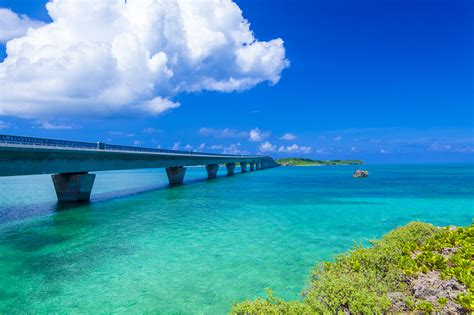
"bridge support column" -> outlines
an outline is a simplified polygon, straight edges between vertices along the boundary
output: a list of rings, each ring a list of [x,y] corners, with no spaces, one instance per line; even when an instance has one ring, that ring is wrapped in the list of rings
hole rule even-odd
[[[229,176],[234,175],[235,168],[236,164],[234,163],[227,163],[226,165],[227,171],[227,175]]]
[[[247,162],[240,162],[241,168],[241,172],[243,173],[247,172]]]
[[[170,186],[174,186],[181,185],[183,184],[186,171],[186,168],[185,168],[181,166],[177,167],[170,167],[166,168],[166,172],[168,177],[169,183]]]
[[[52,175],[52,179],[55,189],[57,197],[59,202],[72,202],[89,201],[93,185],[95,178],[96,174],[90,174],[86,172],[80,173],[68,173],[56,174]]]
[[[208,179],[212,179],[217,178],[218,168],[219,170],[219,165],[217,164],[208,164],[210,165],[206,165],[206,170],[208,175]]]
[[[262,162],[258,161],[256,163],[256,170],[260,170],[261,168],[261,163]]]
[[[251,173],[253,171],[255,171],[255,162],[251,162],[249,163],[250,165],[250,169]]]

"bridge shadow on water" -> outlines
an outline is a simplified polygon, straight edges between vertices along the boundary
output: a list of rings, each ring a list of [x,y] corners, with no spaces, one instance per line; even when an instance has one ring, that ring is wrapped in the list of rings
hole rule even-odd
[[[96,193],[92,192],[90,201],[82,202],[60,202],[56,201],[18,206],[11,208],[3,209],[7,211],[0,211],[0,224],[17,221],[24,219],[54,214],[59,212],[73,210],[77,208],[81,208],[91,206],[95,204],[106,202],[122,198],[126,198],[134,196],[162,190],[173,189],[173,190],[204,183],[208,183],[210,184],[220,180],[231,179],[233,176],[221,175],[214,179],[207,179],[207,177],[199,178],[192,178],[188,180],[185,180],[184,184],[175,186],[167,184],[150,185],[127,189],[123,189],[110,192],[100,193]],[[234,176],[243,175],[248,173],[236,173]]]

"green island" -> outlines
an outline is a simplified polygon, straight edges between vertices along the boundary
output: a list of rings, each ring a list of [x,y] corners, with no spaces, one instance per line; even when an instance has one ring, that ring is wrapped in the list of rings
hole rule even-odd
[[[436,227],[428,223],[413,222],[388,233],[380,240],[370,242],[371,247],[356,246],[348,252],[337,256],[333,262],[326,262],[315,267],[311,275],[309,286],[303,293],[302,300],[294,301],[285,301],[274,296],[271,290],[267,289],[268,298],[242,302],[232,306],[231,314],[334,314],[338,313],[369,314],[411,312],[431,313],[435,312],[450,313],[469,313],[474,311],[474,223],[467,227]]]
[[[337,165],[358,165],[363,164],[363,160],[316,160],[305,158],[283,158],[275,160],[281,165],[284,166],[316,166]]]

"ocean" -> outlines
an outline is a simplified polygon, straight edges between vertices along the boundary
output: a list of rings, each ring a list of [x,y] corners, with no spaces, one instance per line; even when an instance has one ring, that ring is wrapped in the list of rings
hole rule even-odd
[[[57,205],[50,175],[0,177],[0,313],[103,313],[226,314],[234,302],[265,296],[264,288],[271,288],[277,296],[287,299],[299,299],[307,283],[313,266],[349,249],[356,244],[362,244],[410,221],[423,221],[438,225],[470,225],[474,216],[474,164],[449,164],[439,165],[363,165],[370,173],[369,178],[355,179],[350,176],[359,166],[283,167],[226,177],[224,168],[218,179],[207,181],[204,168],[188,168],[184,186],[168,188],[164,169],[98,172],[90,203],[72,206]]]

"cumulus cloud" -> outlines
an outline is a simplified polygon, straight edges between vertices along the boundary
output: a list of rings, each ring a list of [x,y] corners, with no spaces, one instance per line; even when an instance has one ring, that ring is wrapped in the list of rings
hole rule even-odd
[[[241,155],[249,154],[249,152],[241,149],[241,144],[239,143],[235,144],[231,144],[228,146],[223,148],[222,154],[231,154],[238,155],[243,154]]]
[[[45,25],[44,23],[39,21],[34,20],[25,15],[19,15],[7,8],[0,8],[0,43],[6,43],[7,41],[17,37],[25,35],[30,28],[37,28]]]
[[[290,146],[280,146],[278,150],[281,153],[298,153],[307,154],[311,152],[312,150],[313,149],[309,146],[302,146],[295,144],[294,144]]]
[[[9,124],[3,121],[0,121],[0,129],[4,129],[9,127]]]
[[[181,145],[181,143],[182,142],[178,141],[177,142],[176,141],[172,147],[172,150],[179,150]]]
[[[336,141],[336,142],[341,140],[343,138],[341,136],[337,136],[332,140]]]
[[[218,138],[242,138],[242,139],[246,138],[250,141],[254,142],[258,142],[262,141],[271,135],[271,131],[262,131],[258,128],[251,129],[250,131],[244,131],[227,128],[222,129],[206,128],[200,128],[198,133],[202,136]]]
[[[271,133],[270,131],[262,131],[258,128],[254,128],[256,129],[251,129],[249,133],[249,140],[255,142],[259,142],[263,140],[268,137]]]
[[[295,140],[296,138],[296,136],[294,134],[290,133],[285,133],[284,135],[280,137],[280,140],[291,141]]]
[[[172,99],[180,93],[207,91],[229,92],[245,90],[265,81],[275,85],[279,80],[282,70],[288,66],[282,39],[258,42],[250,28],[250,23],[244,18],[238,5],[230,0],[211,0],[205,1],[179,0],[78,1],[72,0],[52,0],[45,6],[53,22],[34,29],[30,28],[26,35],[7,42],[7,57],[0,65],[0,82],[3,91],[0,103],[0,115],[34,118],[71,115],[109,115],[141,112],[156,115],[181,105]]]
[[[267,141],[265,142],[260,144],[259,149],[260,152],[275,152],[276,150],[276,146]]]

